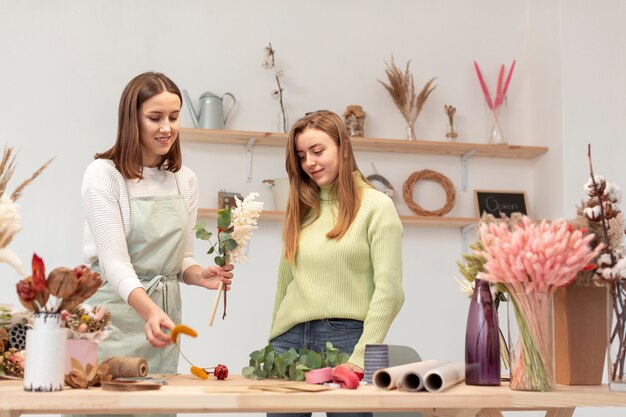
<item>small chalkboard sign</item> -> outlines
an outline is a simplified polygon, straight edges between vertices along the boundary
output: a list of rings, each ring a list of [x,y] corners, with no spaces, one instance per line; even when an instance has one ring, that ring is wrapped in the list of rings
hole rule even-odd
[[[521,192],[509,191],[495,191],[475,190],[475,197],[476,209],[479,217],[486,213],[499,217],[503,214],[510,217],[511,214],[517,212],[528,216],[528,211],[526,201],[526,193],[522,191]]]

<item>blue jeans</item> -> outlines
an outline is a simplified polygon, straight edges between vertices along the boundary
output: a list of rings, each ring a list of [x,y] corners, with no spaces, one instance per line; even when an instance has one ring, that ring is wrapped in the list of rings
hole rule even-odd
[[[286,332],[274,338],[270,342],[276,352],[282,353],[292,348],[298,350],[303,347],[315,351],[319,352],[326,349],[326,342],[329,341],[342,352],[351,354],[363,331],[363,322],[355,320],[345,319],[323,319],[298,324]],[[363,412],[347,413],[328,412],[326,417],[372,417],[372,413]],[[267,417],[311,417],[312,413],[268,413]]]

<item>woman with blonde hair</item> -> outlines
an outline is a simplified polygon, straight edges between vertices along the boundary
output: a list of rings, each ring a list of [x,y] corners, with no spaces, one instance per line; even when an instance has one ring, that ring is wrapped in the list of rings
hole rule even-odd
[[[382,343],[391,324],[403,304],[401,244],[402,226],[392,201],[388,196],[369,185],[357,167],[347,129],[339,117],[333,112],[322,110],[310,114],[296,122],[289,134],[286,153],[286,167],[290,182],[289,200],[283,234],[284,250],[279,267],[277,288],[270,337],[270,342],[278,353],[293,348],[297,350],[303,347],[316,351],[325,350],[327,341],[351,356],[346,367],[355,372],[363,372],[365,344]],[[349,413],[355,415],[367,415],[368,413]]]

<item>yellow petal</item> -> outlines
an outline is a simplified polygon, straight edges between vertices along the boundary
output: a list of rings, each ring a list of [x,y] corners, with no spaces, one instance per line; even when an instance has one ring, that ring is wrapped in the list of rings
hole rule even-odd
[[[197,332],[191,328],[185,325],[181,324],[175,326],[172,330],[171,334],[171,338],[174,343],[177,343],[177,339],[179,334],[182,333],[188,335],[192,337],[197,337]]]
[[[208,373],[201,368],[194,366],[192,366],[191,369],[191,373],[201,379],[205,379],[204,380],[208,379]]]

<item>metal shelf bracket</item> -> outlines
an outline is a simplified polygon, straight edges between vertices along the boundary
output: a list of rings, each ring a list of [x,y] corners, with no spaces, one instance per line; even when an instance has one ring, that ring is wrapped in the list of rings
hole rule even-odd
[[[468,167],[469,163],[468,161],[471,156],[477,151],[475,150],[471,150],[462,155],[461,160],[462,164],[461,168],[462,182],[462,191],[465,192],[467,191],[468,183]]]
[[[252,138],[249,138],[245,146],[246,147],[247,157],[247,165],[246,170],[247,182],[250,183],[252,182],[252,172],[253,152],[253,148],[256,141],[255,137],[250,137]]]

